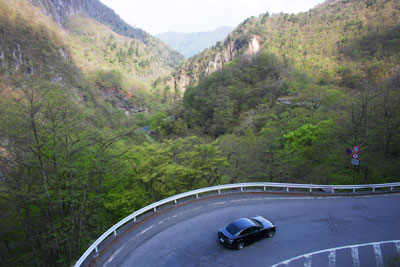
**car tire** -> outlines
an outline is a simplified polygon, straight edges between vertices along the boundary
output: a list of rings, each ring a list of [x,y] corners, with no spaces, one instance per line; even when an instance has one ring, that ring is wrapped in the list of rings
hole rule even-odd
[[[275,234],[276,229],[275,231],[275,229],[271,229],[270,231],[269,229],[267,236],[269,237],[273,237]]]
[[[237,248],[236,246],[237,250],[240,250],[244,248],[244,243],[245,242],[241,241],[237,244]]]

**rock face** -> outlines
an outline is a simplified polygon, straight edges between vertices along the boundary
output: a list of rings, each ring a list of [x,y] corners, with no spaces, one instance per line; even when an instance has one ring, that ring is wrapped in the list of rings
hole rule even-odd
[[[47,15],[52,16],[55,21],[61,26],[64,24],[71,15],[83,15],[94,19],[108,26],[116,32],[125,36],[139,39],[144,42],[149,38],[148,34],[142,30],[131,26],[124,22],[114,11],[103,4],[98,0],[29,0],[36,6],[41,7],[43,12]]]
[[[1,6],[6,10],[9,9],[7,16],[2,17],[2,23],[0,23],[0,30],[1,34],[0,41],[0,76],[14,75],[15,74],[21,75],[27,79],[32,79],[32,75],[41,79],[51,81],[65,85],[67,81],[71,81],[71,85],[76,80],[78,73],[72,62],[69,50],[66,44],[63,33],[58,28],[52,19],[33,9],[29,2],[21,8],[16,4],[23,1],[10,1],[10,5]],[[16,18],[11,14],[18,14]],[[0,4],[7,3],[3,0]],[[33,20],[38,23],[32,23]]]
[[[196,57],[191,59],[188,64],[182,66],[174,73],[172,78],[168,81],[168,85],[172,88],[175,88],[175,91],[179,91],[183,94],[187,86],[197,84],[199,77],[203,76],[207,76],[218,70],[222,69],[224,65],[230,62],[235,58],[239,56],[245,56],[250,57],[256,54],[260,51],[262,43],[260,36],[254,35],[248,40],[238,39],[227,42],[226,40],[223,48],[218,50],[213,50],[213,53],[205,59],[204,54],[210,51],[206,51]]]
[[[126,115],[131,115],[137,113],[149,112],[148,111],[147,107],[140,106],[133,104],[130,98],[132,95],[126,93],[114,87],[110,87],[112,88],[101,88],[100,91],[100,95],[102,99],[113,104],[114,105],[120,110],[124,111]]]

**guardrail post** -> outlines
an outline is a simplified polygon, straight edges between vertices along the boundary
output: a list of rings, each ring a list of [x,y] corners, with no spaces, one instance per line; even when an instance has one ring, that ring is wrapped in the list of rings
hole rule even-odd
[[[219,188],[218,190],[218,194],[220,194],[221,193]]]
[[[287,186],[286,191],[289,192],[289,187],[288,188]]]
[[[98,249],[96,245],[95,250],[95,252],[98,253]]]
[[[373,189],[372,192],[375,192],[375,187],[371,188]]]
[[[175,198],[174,203],[177,204],[177,200]]]
[[[265,187],[264,185],[263,190],[266,191],[266,186]]]
[[[156,212],[157,208],[158,207],[154,207],[154,212]]]
[[[199,198],[198,194],[196,194],[196,198]]]
[[[243,187],[240,187],[241,193],[243,191]]]
[[[310,187],[309,192],[312,193],[312,188],[311,189]]]
[[[114,232],[114,236],[118,236],[117,235],[116,229],[112,232]]]
[[[357,192],[356,191],[355,187],[354,189],[353,187],[353,193]]]
[[[336,189],[332,189],[331,193],[334,194],[335,190]]]
[[[391,188],[391,191],[393,191],[393,185]]]

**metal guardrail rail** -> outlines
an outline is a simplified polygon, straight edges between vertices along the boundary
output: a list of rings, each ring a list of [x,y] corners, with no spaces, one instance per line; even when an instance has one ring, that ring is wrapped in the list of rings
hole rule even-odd
[[[221,190],[238,189],[242,192],[244,188],[263,188],[263,192],[270,188],[281,188],[288,192],[292,189],[307,189],[311,194],[313,190],[322,190],[326,192],[334,193],[337,190],[352,190],[353,193],[360,189],[370,189],[374,193],[377,188],[390,188],[390,191],[394,191],[394,187],[400,187],[400,182],[396,183],[359,185],[327,185],[305,184],[289,184],[279,183],[257,182],[255,183],[242,183],[222,185],[204,188],[191,191],[173,196],[159,201],[149,205],[135,212],[123,219],[113,226],[97,239],[86,251],[76,263],[74,267],[80,267],[89,255],[94,251],[98,254],[98,246],[107,238],[112,234],[117,235],[117,230],[124,225],[132,220],[136,222],[137,217],[147,212],[152,210],[156,212],[158,207],[173,202],[176,204],[179,199],[195,196],[198,198],[200,194],[218,191],[218,194],[221,194]]]

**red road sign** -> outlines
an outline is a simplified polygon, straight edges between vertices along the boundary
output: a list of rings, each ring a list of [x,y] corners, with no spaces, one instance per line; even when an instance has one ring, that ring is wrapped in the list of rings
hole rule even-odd
[[[353,148],[353,152],[356,153],[360,152],[359,151],[359,146],[354,146]]]
[[[357,153],[353,153],[352,158],[357,160],[358,158],[359,160],[359,154]]]

